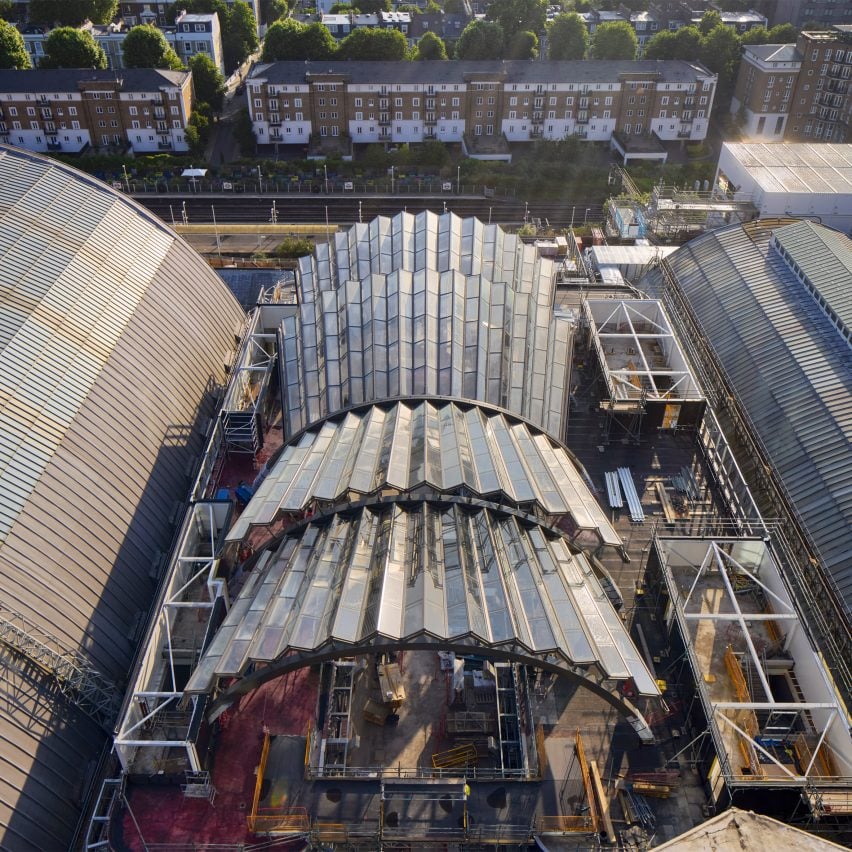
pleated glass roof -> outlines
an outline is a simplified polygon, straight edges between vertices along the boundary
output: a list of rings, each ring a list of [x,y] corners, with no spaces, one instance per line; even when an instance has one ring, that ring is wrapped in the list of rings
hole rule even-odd
[[[475,219],[424,212],[416,215],[401,213],[391,219],[381,217],[336,235],[332,252],[326,243],[318,245],[314,254],[301,260],[298,275],[299,315],[284,320],[280,334],[286,434],[291,435],[334,412],[361,403],[408,396],[449,396],[503,407],[556,436],[563,434],[571,324],[553,315],[555,272],[554,263],[495,225],[486,225]]]
[[[314,427],[285,449],[227,538],[240,541],[254,525],[272,524],[285,512],[297,512],[317,504],[332,504],[376,494],[408,493],[427,484],[437,494],[492,496],[496,501],[516,506],[535,504],[545,516],[570,516],[576,529],[595,530],[603,543],[617,546],[622,543],[566,450],[539,430],[500,413],[452,403],[424,401],[367,407]]]
[[[309,657],[334,651],[342,656],[385,644],[433,644],[438,648],[490,649],[566,666],[596,667],[605,678],[634,679],[640,694],[658,694],[653,680],[584,555],[572,552],[563,537],[507,513],[453,504],[423,504],[380,504],[309,523],[283,538],[276,550],[264,553],[189,682],[187,692],[207,692],[218,678],[240,676],[252,665],[272,662],[296,653]]]

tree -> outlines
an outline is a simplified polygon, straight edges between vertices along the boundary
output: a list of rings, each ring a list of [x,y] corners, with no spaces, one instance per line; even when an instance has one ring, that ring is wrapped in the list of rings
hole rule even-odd
[[[162,32],[154,26],[148,25],[138,25],[129,31],[123,43],[123,53],[124,65],[129,68],[154,68],[180,70],[184,67],[173,50],[168,44]]]
[[[524,31],[516,33],[510,38],[504,52],[506,58],[515,60],[532,59],[538,57],[538,38],[534,32],[530,31]]]
[[[636,34],[628,22],[624,21],[613,21],[601,24],[597,26],[592,42],[590,54],[593,59],[631,60],[635,58],[638,45]]]
[[[358,11],[351,3],[337,2],[330,7],[329,14],[345,14],[354,13]]]
[[[209,55],[205,53],[198,53],[189,60],[189,69],[192,73],[195,95],[197,101],[209,104],[212,109],[217,112],[222,109],[225,89],[223,76]]]
[[[391,11],[391,0],[358,0],[357,5],[361,12],[365,14]]]
[[[722,25],[722,20],[720,15],[717,11],[710,9],[703,14],[698,27],[700,31],[703,35],[707,35],[717,26]]]
[[[791,24],[787,23],[776,26],[768,30],[764,27],[755,27],[742,34],[741,41],[742,45],[751,44],[782,44],[795,43],[798,37],[798,30]]]
[[[503,50],[504,36],[502,27],[494,21],[476,20],[467,25],[459,37],[455,50],[455,59],[478,60],[501,59]]]
[[[425,32],[417,44],[414,60],[447,60],[447,55],[446,48],[444,43],[434,32]]]
[[[702,41],[702,35],[696,27],[688,26],[674,32],[665,30],[658,33],[650,39],[646,45],[644,55],[646,59],[664,60],[669,59],[694,60],[699,54]]]
[[[231,7],[226,21],[222,21],[224,63],[227,69],[231,72],[238,67],[258,48],[257,21],[251,7],[243,0],[236,0]]]
[[[51,24],[55,23],[65,26],[77,26],[88,20],[101,24],[109,23],[116,16],[118,9],[118,0],[30,0],[28,16],[30,21]]]
[[[587,28],[582,18],[576,13],[559,14],[547,26],[548,40],[548,58],[552,60],[580,60],[584,58],[589,46],[589,37]]]
[[[108,64],[106,54],[94,39],[90,32],[71,27],[60,27],[51,31],[44,43],[44,49],[45,55],[40,64],[44,68],[87,68],[106,69]]]
[[[261,5],[261,17],[264,23],[269,24],[287,15],[289,10],[289,5],[288,0],[262,0]]]
[[[407,42],[405,37],[399,30],[365,27],[356,29],[341,41],[338,48],[338,58],[348,60],[375,60],[400,61],[407,58]]]
[[[528,31],[538,33],[544,30],[546,18],[547,0],[492,0],[486,13],[489,20],[499,23],[504,33],[505,43],[510,43],[516,33]]]
[[[289,18],[275,22],[267,31],[262,57],[263,62],[282,60],[328,59],[334,57],[337,50],[337,45],[328,28],[319,23],[307,25]]]
[[[3,20],[0,20],[0,69],[29,69],[31,64],[25,44],[21,35],[17,28]]]
[[[724,97],[729,96],[740,60],[741,48],[740,40],[733,28],[720,24],[702,38],[699,56],[700,60],[712,71],[719,75],[718,89]]]

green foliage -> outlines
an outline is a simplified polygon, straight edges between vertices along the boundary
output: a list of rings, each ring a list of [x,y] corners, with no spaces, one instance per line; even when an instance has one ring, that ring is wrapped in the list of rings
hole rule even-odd
[[[367,14],[372,13],[376,13],[384,11],[391,11],[392,5],[390,0],[358,0],[358,6],[361,12]]]
[[[703,36],[698,28],[690,25],[675,32],[667,30],[659,32],[648,41],[645,48],[644,57],[648,59],[656,59],[660,60],[671,59],[694,60],[699,54]]]
[[[474,20],[462,32],[455,48],[455,59],[474,60],[501,59],[502,55],[504,42],[504,35],[502,27],[497,22],[481,20]]]
[[[189,60],[189,69],[192,73],[196,100],[210,105],[213,110],[217,112],[222,109],[225,89],[223,76],[209,55],[200,52]]]
[[[275,22],[267,31],[262,57],[262,61],[266,62],[279,60],[328,59],[334,57],[337,50],[337,45],[328,28],[320,23],[307,25],[289,18]]]
[[[234,70],[238,67],[258,48],[257,23],[255,16],[250,6],[243,0],[236,0],[231,7],[226,21],[222,22],[222,32],[223,52],[225,67],[229,72]]]
[[[717,11],[710,9],[703,14],[699,24],[699,29],[702,35],[707,35],[717,26],[722,25],[722,20],[720,15]]]
[[[366,27],[354,30],[340,42],[338,49],[338,58],[346,60],[375,60],[400,61],[407,58],[408,50],[406,37],[399,31],[394,29],[383,29]]]
[[[505,51],[505,58],[521,60],[526,59],[535,59],[538,55],[538,38],[534,32],[528,31],[515,33],[508,41]]]
[[[312,253],[314,249],[314,243],[309,239],[302,237],[288,237],[274,249],[272,253],[277,257],[286,258],[298,258]]]
[[[289,5],[288,0],[261,0],[261,18],[265,24],[269,24],[287,15],[289,11]]]
[[[152,25],[141,25],[132,28],[128,33],[123,44],[123,56],[125,66],[129,68],[154,68],[180,70],[184,67],[173,50],[168,44],[162,32]]]
[[[249,112],[247,108],[243,108],[237,115],[234,125],[234,137],[237,142],[243,157],[253,157],[256,151],[257,141],[253,131],[252,121]]]
[[[118,9],[118,0],[30,0],[28,15],[30,21],[49,24],[59,24],[63,26],[78,26],[88,19],[95,23],[109,23],[116,16]]]
[[[190,118],[187,128],[186,138],[190,148],[191,155],[195,157],[202,156],[209,140],[211,129],[210,113],[211,109],[209,105],[204,103],[198,103]]]
[[[548,58],[552,60],[579,60],[584,58],[589,46],[589,34],[584,21],[576,12],[559,14],[547,25],[548,39]]]
[[[29,69],[31,65],[28,52],[22,37],[18,29],[4,20],[0,20],[0,69]]]
[[[336,2],[330,8],[330,14],[347,14],[356,12],[356,7],[350,3],[342,2]]]
[[[508,45],[517,33],[528,31],[535,33],[541,32],[545,25],[547,4],[546,0],[493,0],[486,11],[487,18],[500,24],[504,34],[505,41]]]
[[[48,68],[87,68],[106,69],[108,64],[106,56],[103,50],[96,42],[91,33],[72,27],[61,27],[52,30],[45,41],[44,46],[45,55],[41,62],[41,67]]]
[[[719,75],[718,87],[724,95],[730,92],[739,65],[741,49],[740,40],[733,28],[720,24],[714,28],[702,38],[699,55],[700,60],[711,70]]]
[[[426,32],[418,42],[413,59],[418,60],[447,60],[447,55],[446,47],[443,41],[433,32]]]
[[[740,36],[742,45],[751,44],[784,44],[795,43],[798,37],[798,31],[791,23],[777,25],[769,29],[762,27],[755,27]]]
[[[464,0],[446,0],[443,5],[444,12],[448,14],[464,14]]]
[[[638,41],[634,31],[627,21],[614,21],[601,24],[597,27],[593,38],[590,53],[592,59],[620,59],[631,60],[635,58],[638,45]]]
[[[450,160],[449,152],[445,144],[436,140],[430,140],[422,143],[415,149],[411,160],[418,165],[440,167],[446,166]]]
[[[422,14],[422,10],[419,6],[412,4],[401,4],[396,6],[396,11],[401,12],[406,12],[413,16]]]

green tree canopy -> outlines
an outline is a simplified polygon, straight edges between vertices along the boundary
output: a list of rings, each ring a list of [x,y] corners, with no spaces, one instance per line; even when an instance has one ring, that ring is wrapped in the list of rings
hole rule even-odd
[[[334,58],[337,50],[337,45],[328,28],[320,23],[306,25],[289,18],[275,22],[267,31],[262,57],[262,61],[324,59]]]
[[[730,92],[740,61],[741,47],[740,40],[733,28],[719,24],[703,37],[700,48],[699,58],[708,68],[719,76],[718,87],[724,96]]]
[[[433,32],[427,32],[419,39],[413,59],[420,60],[447,60],[447,55],[446,47],[443,41]]]
[[[699,30],[693,26],[682,28],[675,32],[667,30],[659,32],[649,40],[645,47],[644,58],[662,60],[669,59],[693,60],[700,55],[700,48],[703,36]]]
[[[548,40],[548,58],[552,60],[580,60],[584,58],[589,46],[589,34],[584,21],[576,12],[559,14],[547,26]]]
[[[544,29],[546,18],[547,0],[493,0],[488,7],[486,15],[489,20],[499,23],[503,31],[506,44],[510,43],[516,33],[528,31],[539,33]]]
[[[463,14],[465,10],[464,7],[464,0],[445,0],[443,7],[446,14]]]
[[[720,15],[717,11],[710,9],[703,14],[698,27],[700,31],[703,35],[707,35],[717,26],[722,25],[722,20]]]
[[[755,27],[742,34],[740,38],[743,45],[750,44],[784,44],[795,43],[798,37],[798,31],[791,23],[777,25],[769,29],[762,27]]]
[[[192,73],[196,101],[207,103],[215,112],[221,110],[223,104],[225,88],[223,76],[210,56],[205,53],[199,53],[189,59],[188,63],[189,69]]]
[[[590,52],[591,58],[598,59],[626,59],[631,60],[635,58],[638,46],[638,41],[634,31],[627,21],[613,21],[598,25],[595,31]]]
[[[269,24],[288,14],[289,8],[288,0],[261,0],[261,17],[264,23]]]
[[[231,7],[226,21],[222,22],[222,34],[224,61],[226,69],[232,71],[240,65],[258,48],[257,21],[251,7],[243,0],[235,0]]]
[[[90,32],[71,27],[60,27],[51,31],[44,43],[44,49],[45,55],[40,64],[45,68],[90,68],[105,69],[108,65],[107,58],[104,52],[94,39]]]
[[[30,0],[28,15],[30,21],[49,24],[57,23],[64,26],[77,26],[88,20],[100,24],[109,23],[116,16],[118,9],[118,0]]]
[[[168,44],[162,32],[154,26],[148,25],[142,25],[131,28],[123,42],[123,57],[125,66],[129,68],[154,68],[180,70],[184,67],[173,50]]]
[[[349,60],[378,60],[399,61],[407,58],[408,49],[406,37],[399,30],[365,27],[356,29],[341,41],[338,48],[338,58]]]
[[[343,2],[336,2],[330,8],[330,14],[346,14],[356,12],[356,7],[351,4],[353,3]]]
[[[372,13],[376,13],[384,11],[391,11],[392,4],[390,0],[358,0],[357,5],[361,12],[367,14]]]
[[[4,20],[0,20],[0,69],[28,69],[32,66],[29,55],[22,37],[18,29]]]
[[[525,59],[533,59],[537,57],[539,52],[538,47],[538,38],[534,32],[530,31],[521,31],[516,33],[509,39],[504,52],[505,58],[522,60]]]
[[[455,48],[455,59],[474,60],[500,59],[503,53],[504,35],[502,27],[494,21],[476,20],[467,25],[461,34]]]

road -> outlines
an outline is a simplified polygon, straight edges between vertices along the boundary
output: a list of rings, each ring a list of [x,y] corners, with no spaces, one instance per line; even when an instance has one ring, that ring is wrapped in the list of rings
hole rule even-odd
[[[227,223],[270,222],[273,218],[273,201],[275,206],[275,221],[282,223],[320,223],[326,221],[326,210],[329,223],[346,224],[369,220],[378,215],[392,215],[404,209],[413,213],[428,209],[438,213],[450,210],[460,216],[478,216],[481,220],[516,226],[532,219],[539,219],[554,227],[581,225],[586,221],[598,223],[602,221],[602,209],[599,203],[563,201],[525,201],[514,199],[492,199],[470,196],[420,196],[404,194],[394,196],[372,195],[304,195],[300,196],[267,194],[262,195],[184,194],[155,195],[150,193],[141,193],[134,196],[136,200],[168,223],[182,221],[185,215],[188,223],[211,223],[215,216],[216,222]]]

